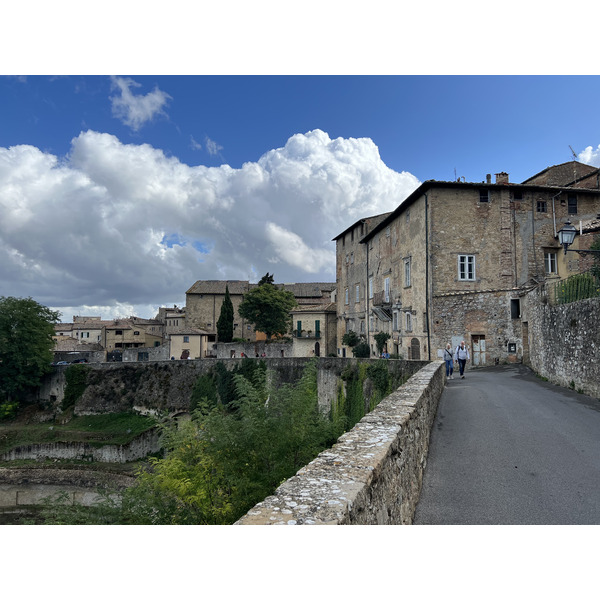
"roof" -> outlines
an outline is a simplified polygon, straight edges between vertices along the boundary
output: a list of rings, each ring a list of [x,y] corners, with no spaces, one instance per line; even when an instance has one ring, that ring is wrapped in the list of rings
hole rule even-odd
[[[392,212],[359,241],[363,243],[367,242],[377,233],[386,227],[399,216],[407,208],[414,203],[429,190],[433,188],[481,189],[505,189],[508,187],[515,190],[537,190],[573,192],[574,189],[587,193],[600,194],[600,190],[591,188],[583,189],[563,186],[532,184],[518,184],[475,182],[441,181],[432,180],[428,180],[424,182],[411,194]]]
[[[210,335],[207,331],[194,328],[191,328],[180,328],[176,329],[170,333],[171,336],[176,335]]]
[[[576,161],[569,161],[558,165],[550,166],[540,172],[525,180],[522,184],[544,185],[566,187],[571,186],[580,181],[598,173],[598,168]]]
[[[229,289],[229,293],[235,295],[240,295],[246,293],[249,289],[249,281],[235,280],[199,280],[194,283],[185,294],[225,294],[227,288]]]
[[[337,311],[337,307],[336,303],[328,303],[330,304],[306,305],[302,305],[297,307],[289,312],[295,314],[306,313],[314,313],[335,312]]]
[[[323,297],[323,291],[330,292],[336,288],[336,282],[330,283],[308,282],[310,283],[297,283],[275,284],[276,287],[292,292],[296,298],[309,297]],[[257,284],[251,284],[251,288],[259,286]]]
[[[247,281],[231,280],[201,280],[196,282],[185,294],[213,294],[224,295],[227,287],[229,290],[230,295],[241,295],[245,294],[252,289],[258,287],[258,283],[252,284]],[[336,282],[308,282],[306,283],[293,283],[273,284],[277,287],[292,292],[294,296],[298,298],[307,297],[322,297],[324,291],[331,292],[336,286]]]
[[[342,232],[332,239],[332,241],[335,241],[362,223],[371,223],[372,221],[377,223],[384,219],[392,213],[387,212],[381,214],[372,216],[370,217],[362,218],[357,221]]]

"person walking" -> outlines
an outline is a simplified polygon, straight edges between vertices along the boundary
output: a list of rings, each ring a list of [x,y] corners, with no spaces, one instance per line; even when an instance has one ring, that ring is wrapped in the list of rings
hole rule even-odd
[[[470,358],[469,351],[465,344],[464,339],[457,347],[455,350],[455,358],[458,363],[459,367],[460,377],[464,379],[465,377],[464,373],[465,369],[466,363]]]
[[[446,369],[446,375],[448,380],[453,379],[453,372],[454,354],[451,347],[451,343],[448,343],[444,351],[444,355],[443,356],[445,361]]]

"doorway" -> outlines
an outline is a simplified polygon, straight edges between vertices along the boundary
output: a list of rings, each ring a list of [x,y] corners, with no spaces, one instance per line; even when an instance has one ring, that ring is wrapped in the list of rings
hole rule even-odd
[[[486,341],[484,335],[471,335],[472,343],[473,365],[476,366],[482,366],[486,364]]]

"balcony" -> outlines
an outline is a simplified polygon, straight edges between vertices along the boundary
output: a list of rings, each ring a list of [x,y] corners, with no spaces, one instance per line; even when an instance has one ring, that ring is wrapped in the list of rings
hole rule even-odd
[[[387,307],[391,306],[391,297],[389,293],[387,295],[387,299],[385,291],[381,291],[379,292],[375,292],[373,296],[372,303],[373,306],[382,307]]]
[[[303,331],[293,330],[293,338],[310,339],[321,339],[321,331],[315,331],[307,330],[309,331],[301,330]]]

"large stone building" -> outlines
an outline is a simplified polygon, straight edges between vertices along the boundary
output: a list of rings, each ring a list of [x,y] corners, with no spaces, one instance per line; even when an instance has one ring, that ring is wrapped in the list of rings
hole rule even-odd
[[[410,359],[435,359],[448,341],[454,346],[463,338],[470,347],[474,362],[480,364],[520,360],[528,351],[528,323],[521,320],[520,302],[523,294],[543,280],[564,277],[582,270],[581,258],[575,253],[563,254],[556,233],[569,218],[574,224],[596,218],[600,207],[599,170],[573,161],[549,168],[520,184],[510,184],[507,173],[498,173],[493,184],[489,175],[484,183],[426,181],[391,213],[370,218],[373,226],[367,227],[367,220],[359,221],[336,237],[338,292],[338,356],[350,351],[341,345],[342,335],[350,329],[362,335],[375,353],[374,335],[381,330],[389,334],[388,351]]]
[[[258,341],[262,337],[255,332],[254,327],[239,316],[239,307],[245,295],[259,284],[252,284],[247,281],[233,280],[202,280],[194,283],[186,293],[186,326],[205,331],[208,336],[208,343],[215,343],[217,339],[217,324],[227,288],[234,308],[234,338],[244,339],[250,341]],[[294,284],[274,284],[278,287],[292,292],[299,305],[322,305],[331,303],[331,295],[336,283],[296,283]]]

